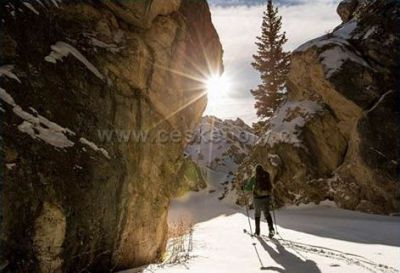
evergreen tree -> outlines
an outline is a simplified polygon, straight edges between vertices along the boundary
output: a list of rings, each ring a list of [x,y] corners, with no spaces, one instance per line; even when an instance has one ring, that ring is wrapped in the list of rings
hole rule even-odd
[[[290,63],[290,53],[283,50],[283,45],[287,42],[286,33],[280,33],[282,25],[282,17],[278,15],[278,8],[274,7],[272,0],[268,0],[267,10],[264,13],[262,27],[261,26],[262,34],[258,38],[256,44],[258,48],[256,55],[253,55],[254,61],[252,65],[256,70],[260,72],[262,82],[255,90],[251,90],[252,95],[255,97],[256,101],[255,107],[257,111],[257,116],[262,119],[271,117],[273,113],[281,102],[285,94],[285,88],[286,78]]]

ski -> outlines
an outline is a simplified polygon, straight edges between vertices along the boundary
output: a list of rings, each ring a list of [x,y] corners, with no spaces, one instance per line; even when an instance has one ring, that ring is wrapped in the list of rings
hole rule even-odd
[[[257,236],[256,234],[253,234],[246,229],[243,229],[243,232],[248,235],[252,237],[252,238],[257,237],[259,237],[266,240],[277,240],[279,239],[275,238],[275,234],[274,236],[265,235],[261,235]]]
[[[257,235],[253,234],[246,229],[243,229],[243,232],[248,235],[252,237],[252,238],[257,237],[255,236]]]
[[[279,239],[274,237],[274,236],[271,237],[267,235],[263,235],[260,237],[266,241],[279,241]]]
[[[263,237],[268,237],[264,235],[259,235],[253,234],[246,229],[243,229],[243,232],[248,235],[252,237],[253,238],[257,238],[258,237],[262,238]]]

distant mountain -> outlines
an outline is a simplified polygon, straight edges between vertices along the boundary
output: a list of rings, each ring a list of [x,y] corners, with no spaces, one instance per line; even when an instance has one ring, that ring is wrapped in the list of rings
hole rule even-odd
[[[232,204],[236,202],[237,196],[236,196],[234,183],[237,169],[252,150],[257,138],[253,133],[253,129],[240,119],[232,120],[222,120],[212,116],[207,116],[202,118],[201,123],[195,131],[193,139],[188,145],[185,150],[186,160],[194,162],[201,171],[207,183],[207,188],[203,191],[215,195],[218,200],[223,200]],[[196,189],[201,189],[204,187],[200,185]]]
[[[212,116],[207,116],[202,118],[202,120],[199,126],[196,130],[193,139],[186,148],[186,155],[189,157],[201,167],[206,167],[216,171],[230,173],[234,173],[243,160],[248,154],[256,141],[256,137],[253,132],[252,128],[245,123],[241,119],[231,120],[222,120]]]

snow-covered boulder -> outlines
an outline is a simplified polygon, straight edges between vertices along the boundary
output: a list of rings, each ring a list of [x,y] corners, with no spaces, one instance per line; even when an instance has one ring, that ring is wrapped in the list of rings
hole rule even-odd
[[[138,1],[107,0],[103,1],[31,0],[22,1],[4,0],[1,4],[0,96],[2,157],[4,164],[0,186],[2,190],[2,212],[0,268],[2,272],[108,272],[149,263],[162,256],[166,242],[168,208],[170,201],[186,187],[191,189],[197,171],[187,167],[183,153],[187,140],[175,141],[170,134],[183,133],[193,130],[199,122],[206,105],[206,97],[195,79],[222,69],[222,47],[212,23],[209,8],[205,0],[195,1],[166,0]]]
[[[278,201],[289,203],[318,202],[328,199],[333,200],[341,207],[375,213],[391,213],[397,210],[396,192],[398,188],[396,170],[398,165],[396,136],[399,132],[399,125],[396,121],[396,98],[398,90],[396,86],[396,75],[398,68],[400,38],[396,29],[396,23],[400,18],[400,3],[394,0],[382,1],[343,1],[338,8],[344,22],[330,33],[306,43],[292,53],[292,63],[288,79],[288,99],[277,111],[269,123],[265,135],[258,143],[248,162],[261,163],[273,174]],[[279,156],[280,161],[270,161],[270,154]]]

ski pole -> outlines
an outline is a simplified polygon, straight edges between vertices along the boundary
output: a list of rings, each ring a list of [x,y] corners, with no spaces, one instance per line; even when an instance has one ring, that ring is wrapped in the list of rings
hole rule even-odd
[[[251,234],[253,234],[252,229],[251,223],[250,220],[249,212],[248,205],[248,200],[246,203],[246,210],[248,222],[250,229]]]
[[[265,268],[262,261],[260,257],[260,255],[257,249],[256,243],[253,243],[254,248],[256,252],[258,259],[261,265],[261,269],[260,267],[261,270],[265,270]]]
[[[276,234],[280,235],[279,234],[277,227],[276,217],[275,212],[275,206],[276,204],[274,196],[272,196],[273,202],[272,211],[273,217],[275,228],[275,229]]]
[[[275,210],[273,210],[273,215],[275,228],[276,234],[280,235],[279,234],[277,227],[276,218],[275,214]]]

